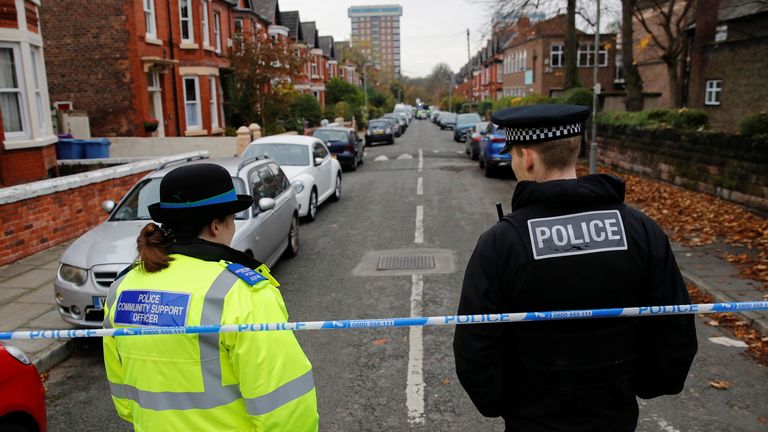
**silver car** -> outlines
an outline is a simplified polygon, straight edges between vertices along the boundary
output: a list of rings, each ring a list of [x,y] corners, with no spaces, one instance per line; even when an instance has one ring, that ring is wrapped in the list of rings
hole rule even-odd
[[[64,321],[80,326],[101,327],[103,318],[103,304],[110,285],[118,273],[134,262],[137,256],[136,239],[142,228],[151,221],[148,210],[148,205],[159,201],[159,187],[162,177],[180,164],[176,163],[162,168],[146,176],[131,189],[116,207],[110,200],[102,204],[102,208],[111,213],[108,220],[84,234],[65,250],[60,259],[60,265],[54,284],[55,295],[61,317]],[[299,251],[299,207],[291,183],[276,162],[264,157],[249,159],[236,158],[194,161],[185,163],[217,163],[230,171],[237,194],[248,194],[254,197],[255,202],[252,207],[236,215],[236,232],[231,246],[248,254],[271,267],[283,255],[294,257]]]

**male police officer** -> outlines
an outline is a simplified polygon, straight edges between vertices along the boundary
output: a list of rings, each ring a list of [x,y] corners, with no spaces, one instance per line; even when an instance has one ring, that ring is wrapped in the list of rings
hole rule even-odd
[[[625,188],[623,180],[603,174],[576,178],[576,164],[583,133],[583,125],[590,113],[587,107],[563,105],[540,105],[510,108],[494,113],[491,121],[506,129],[507,141],[504,152],[512,152],[512,168],[519,180],[512,199],[512,212],[481,236],[466,270],[458,314],[470,314],[684,304],[691,303],[665,234],[651,219],[623,204]],[[697,348],[693,316],[629,318],[509,324],[489,324],[456,326],[454,346],[457,377],[482,415],[490,417],[503,417],[508,431],[634,431],[639,413],[635,396],[647,398],[680,393]]]

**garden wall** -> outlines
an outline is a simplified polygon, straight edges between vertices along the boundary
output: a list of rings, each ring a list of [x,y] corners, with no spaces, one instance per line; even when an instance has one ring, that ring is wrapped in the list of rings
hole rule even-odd
[[[108,215],[99,207],[104,200],[118,201],[140,178],[165,163],[205,153],[197,152],[154,159],[117,166],[0,189],[0,223],[4,229],[0,235],[0,266],[7,264],[53,246],[75,238],[106,219]]]
[[[670,182],[686,188],[719,196],[724,199],[763,211],[768,212],[768,139],[748,138],[736,135],[716,133],[678,131],[674,129],[647,129],[622,126],[600,126],[598,131],[599,163]]]

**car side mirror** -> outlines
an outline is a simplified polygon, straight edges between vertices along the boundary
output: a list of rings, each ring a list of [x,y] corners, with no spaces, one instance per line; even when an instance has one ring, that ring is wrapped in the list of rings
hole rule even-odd
[[[274,199],[270,198],[261,198],[258,202],[258,207],[260,211],[266,211],[271,210],[275,207],[276,203]]]
[[[114,210],[115,206],[115,202],[111,200],[106,200],[101,203],[101,207],[105,212],[109,214]]]
[[[317,157],[315,158],[314,159],[314,165],[317,166],[321,165],[323,161],[323,158]]]

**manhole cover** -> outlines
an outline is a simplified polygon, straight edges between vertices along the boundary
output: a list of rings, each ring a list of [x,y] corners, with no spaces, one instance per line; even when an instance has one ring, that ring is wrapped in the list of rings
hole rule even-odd
[[[386,256],[380,257],[378,261],[377,270],[412,270],[435,269],[435,257],[431,255],[418,255],[416,256]]]

